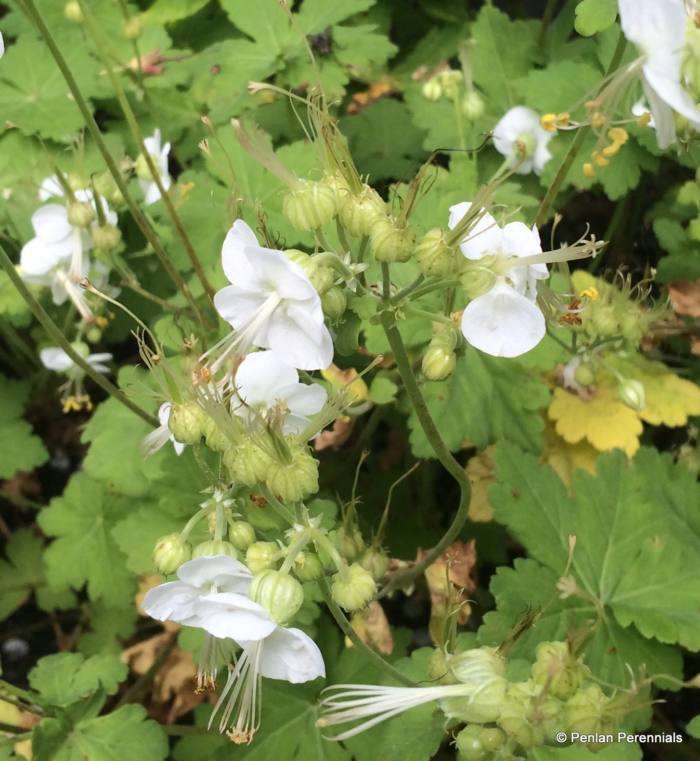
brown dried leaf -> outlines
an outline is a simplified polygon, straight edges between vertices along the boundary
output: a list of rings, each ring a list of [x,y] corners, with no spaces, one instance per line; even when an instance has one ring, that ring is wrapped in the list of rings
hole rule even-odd
[[[351,619],[351,625],[362,641],[382,654],[390,655],[394,647],[394,641],[389,622],[383,609],[378,601],[373,601],[365,609],[354,614]],[[346,637],[346,646],[351,647],[353,642]]]
[[[495,481],[494,471],[495,465],[493,456],[495,448],[491,446],[478,453],[469,460],[466,467],[466,472],[471,485],[471,497],[469,507],[469,518],[476,522],[487,522],[493,519],[493,510],[488,497],[488,489]]]
[[[315,451],[321,451],[328,448],[337,449],[341,448],[351,436],[354,426],[354,419],[344,416],[335,420],[331,429],[323,431],[316,436],[313,441]]]
[[[674,311],[678,314],[694,317],[700,317],[700,279],[695,281],[675,281],[668,286],[669,297]]]

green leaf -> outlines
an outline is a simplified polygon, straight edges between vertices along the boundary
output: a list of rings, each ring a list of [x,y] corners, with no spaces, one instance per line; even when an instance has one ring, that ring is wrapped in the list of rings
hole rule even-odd
[[[29,674],[30,686],[39,693],[49,704],[57,706],[67,706],[85,698],[101,688],[106,694],[114,694],[128,673],[128,668],[117,655],[94,655],[86,659],[79,653],[59,653],[41,658]]]
[[[26,601],[31,593],[43,580],[43,571],[41,559],[43,544],[41,540],[32,533],[30,529],[25,528],[15,532],[5,546],[5,552],[7,560],[0,559],[0,620],[6,618]]]
[[[142,20],[146,23],[160,23],[162,24],[176,22],[195,14],[209,2],[209,0],[157,0],[153,4],[146,12],[142,14]]]
[[[10,478],[19,470],[30,471],[48,460],[48,454],[41,440],[33,433],[30,425],[22,419],[24,404],[30,389],[25,383],[8,379],[0,374],[0,478]]]
[[[253,4],[246,0],[220,0],[222,6],[232,23],[240,30],[250,37],[274,59],[280,59],[282,54],[288,47],[299,44],[298,34],[291,29],[289,17],[277,0],[257,0]]]
[[[137,614],[136,608],[132,605],[127,608],[111,608],[95,602],[91,607],[89,630],[82,635],[78,644],[79,650],[85,655],[112,653],[119,655],[123,651],[123,646],[120,640],[124,640],[134,633]]]
[[[146,711],[141,705],[126,705],[107,715],[81,720],[69,727],[59,719],[45,719],[34,732],[33,747],[37,759],[56,761],[80,761],[85,758],[91,761],[115,761],[126,758],[133,758],[142,761],[162,761],[168,755],[168,742],[165,734],[156,722],[146,719]]]
[[[399,388],[396,383],[389,378],[380,375],[373,378],[369,391],[370,399],[373,403],[381,405],[391,403],[395,398]]]
[[[567,111],[581,98],[582,94],[591,91],[600,84],[602,73],[595,67],[585,62],[563,60],[551,64],[544,69],[533,69],[525,76],[514,82],[513,86],[520,100],[540,113]]]
[[[510,360],[492,358],[468,346],[463,356],[459,358],[453,375],[445,381],[424,383],[423,390],[429,409],[447,445],[454,451],[463,447],[467,441],[480,449],[499,439],[509,440],[528,450],[539,451],[544,425],[539,411],[548,404],[549,394],[546,386]],[[412,412],[409,418],[411,446],[416,457],[432,457],[433,453],[419,424],[416,414]]]
[[[117,607],[123,607],[129,603],[135,587],[134,581],[125,566],[125,559],[110,532],[115,524],[132,507],[129,501],[106,490],[104,485],[83,472],[78,472],[71,479],[63,495],[53,500],[39,515],[39,524],[47,535],[55,538],[45,553],[49,584],[56,586],[69,586],[77,590],[86,584],[89,597]]]
[[[575,11],[576,17],[575,24],[575,28],[578,33],[584,36],[591,36],[610,27],[614,23],[617,16],[617,0],[581,0],[576,7]]]
[[[585,599],[598,601],[606,617],[611,616],[623,627],[635,626],[646,637],[695,649],[700,649],[700,535],[697,530],[700,505],[700,488],[683,479],[690,488],[682,502],[692,510],[692,520],[684,520],[677,510],[673,494],[661,494],[653,480],[660,468],[657,462],[663,456],[651,450],[630,464],[619,450],[598,459],[597,478],[579,470],[572,479],[574,496],[570,496],[553,470],[509,444],[500,443],[497,452],[498,483],[489,491],[496,519],[506,524],[526,548],[532,557],[559,574],[564,572],[569,554],[569,536],[577,538],[570,570]],[[670,469],[666,462],[667,474],[683,477],[683,466],[677,465]]]
[[[305,35],[316,35],[356,14],[366,10],[375,4],[376,0],[346,0],[340,4],[335,0],[305,0],[297,16],[297,21]]]
[[[700,738],[700,715],[696,716],[688,722],[686,729],[687,734],[691,736],[696,738]]]

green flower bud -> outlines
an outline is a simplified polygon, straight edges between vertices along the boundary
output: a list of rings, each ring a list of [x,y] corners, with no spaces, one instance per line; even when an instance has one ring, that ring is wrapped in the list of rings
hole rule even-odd
[[[531,721],[534,699],[541,691],[541,687],[530,681],[509,685],[501,707],[500,715],[496,719],[498,726],[511,738],[518,744],[526,748],[543,743],[545,736],[544,730]]]
[[[459,255],[454,247],[447,244],[445,233],[440,228],[435,228],[427,233],[418,243],[416,250],[416,260],[424,275],[447,276],[457,271],[460,261]]]
[[[86,333],[85,336],[86,339],[89,343],[94,344],[98,343],[102,337],[102,330],[96,326],[92,325]]]
[[[319,579],[323,573],[323,567],[319,558],[315,553],[304,551],[295,556],[293,570],[297,577],[302,581],[313,581]]]
[[[377,261],[386,262],[405,262],[410,259],[414,249],[415,239],[415,230],[410,227],[397,227],[393,219],[389,217],[375,216],[370,233],[370,242],[372,250]]]
[[[421,89],[422,95],[427,99],[431,101],[437,101],[443,96],[443,90],[442,86],[437,78],[432,77],[424,83]]]
[[[319,228],[330,222],[336,214],[336,199],[334,190],[326,184],[307,180],[300,180],[297,185],[283,198],[283,213],[292,226],[300,230],[311,230]]]
[[[428,666],[428,672],[431,680],[444,684],[454,684],[456,681],[447,666],[447,654],[440,648],[435,648],[429,659]]]
[[[217,540],[213,539],[201,543],[195,546],[192,552],[192,557],[195,558],[206,556],[226,555],[233,558],[237,558],[238,554],[235,547],[229,542],[222,540]]]
[[[459,86],[463,80],[463,72],[460,70],[447,69],[440,72],[437,76],[438,81],[440,82],[447,97],[453,99],[458,95]]]
[[[357,563],[354,563],[348,567],[336,573],[333,577],[331,588],[332,598],[338,605],[348,611],[356,611],[365,607],[374,597],[376,590],[376,584],[370,573]]]
[[[274,621],[281,625],[288,623],[298,611],[304,600],[304,593],[301,584],[289,574],[273,570],[266,570],[254,576],[250,589],[250,598],[267,609]]]
[[[187,402],[180,404],[173,404],[168,421],[168,426],[170,431],[178,442],[185,444],[192,445],[199,442],[204,432],[205,419],[205,415],[201,408],[194,402]]]
[[[457,735],[455,744],[460,761],[485,761],[490,757],[490,752],[484,746],[481,736],[481,727],[477,725],[470,725],[461,730]]]
[[[264,482],[272,463],[272,459],[250,439],[245,439],[235,446],[230,446],[224,451],[223,462],[233,480],[251,487]]]
[[[122,237],[121,232],[116,226],[109,224],[95,226],[91,232],[93,241],[96,248],[100,250],[109,252],[114,250],[119,246]]]
[[[94,220],[96,215],[95,210],[89,202],[73,201],[69,201],[67,208],[67,214],[69,223],[75,227],[88,228]]]
[[[153,180],[153,176],[146,158],[143,154],[139,154],[139,155],[134,163],[134,170],[138,178],[142,180],[149,181]],[[154,164],[157,170],[157,164],[155,161]]]
[[[76,353],[83,358],[87,358],[90,352],[89,346],[84,341],[74,341],[70,345]],[[83,369],[73,364],[68,369],[63,372],[68,378],[80,380],[84,377],[84,373]]]
[[[368,185],[364,185],[362,191],[357,195],[347,192],[339,205],[339,217],[342,225],[349,233],[355,236],[365,236],[370,234],[377,218],[383,217],[386,213],[386,204],[376,191]]]
[[[627,310],[622,316],[619,322],[619,328],[622,335],[626,341],[636,346],[641,342],[647,327],[638,310]]]
[[[581,363],[574,371],[574,378],[576,382],[585,387],[592,385],[595,381],[595,372],[590,364]]]
[[[123,197],[111,173],[104,172],[94,176],[93,181],[97,192],[110,203],[115,206],[122,206],[124,201]]]
[[[178,533],[174,533],[161,537],[157,541],[152,554],[153,563],[157,571],[164,575],[168,575],[174,572],[185,562],[191,558],[191,547],[188,542],[184,541]]]
[[[333,286],[321,296],[321,302],[324,315],[333,322],[339,320],[345,312],[347,307],[347,298],[342,288],[338,286]]]
[[[387,554],[381,550],[374,547],[369,547],[363,553],[359,561],[360,565],[370,573],[375,581],[378,581],[386,575],[390,564],[390,560]]]
[[[253,543],[247,548],[245,558],[245,563],[254,575],[269,569],[274,569],[280,558],[280,548],[276,543],[272,542],[257,541]]]
[[[477,261],[467,260],[462,261],[462,273],[460,277],[460,281],[469,299],[474,299],[490,290],[496,282],[496,275],[490,268],[495,262],[495,258],[491,256],[486,256]]]
[[[565,705],[564,723],[566,730],[588,734],[605,733],[612,730],[611,720],[608,714],[609,699],[597,684],[591,684],[582,688],[571,697]]]
[[[318,462],[305,447],[292,452],[292,461],[288,463],[282,463],[271,460],[266,474],[265,483],[283,502],[297,502],[305,497],[318,491]]]
[[[465,94],[461,102],[460,107],[465,117],[470,121],[476,121],[483,115],[485,108],[484,100],[476,90],[472,89]]]
[[[212,418],[206,416],[203,427],[204,435],[207,446],[214,451],[221,452],[225,452],[231,448],[231,442],[226,435]]]
[[[453,373],[456,366],[456,354],[452,351],[447,351],[440,346],[430,344],[422,357],[422,372],[426,379],[433,381],[441,381],[449,377]]]
[[[579,659],[575,658],[566,642],[542,642],[537,646],[536,655],[536,660],[532,667],[531,673],[534,682],[545,688],[552,696],[564,700],[570,697],[580,686],[584,679],[588,674],[588,670]]]
[[[122,27],[123,33],[126,39],[133,40],[141,36],[143,29],[143,22],[140,15],[134,15],[124,21]]]
[[[342,526],[336,531],[335,542],[337,547],[342,557],[351,562],[357,559],[365,549],[364,539],[359,531],[353,528],[346,529]]]
[[[77,24],[82,24],[84,20],[84,16],[80,4],[77,0],[69,0],[64,7],[64,15],[67,20]]]
[[[446,663],[448,670],[454,678],[465,686],[465,697],[448,698],[440,702],[440,707],[447,716],[468,722],[485,723],[494,721],[499,717],[508,684],[505,678],[505,661],[494,648],[482,647],[447,656]]]
[[[246,521],[234,521],[229,524],[228,535],[229,539],[236,549],[244,553],[256,540],[256,533],[254,527]]]
[[[603,304],[599,306],[594,303],[591,307],[590,323],[593,330],[594,337],[611,337],[618,333],[619,329],[618,322],[614,307],[608,304]]]
[[[645,407],[646,403],[645,398],[645,389],[643,384],[639,381],[628,378],[621,381],[617,388],[618,396],[623,403],[632,409],[638,412],[642,411]]]

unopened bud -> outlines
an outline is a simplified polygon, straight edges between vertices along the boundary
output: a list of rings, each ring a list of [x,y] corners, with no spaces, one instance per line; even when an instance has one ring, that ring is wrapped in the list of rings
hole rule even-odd
[[[455,743],[460,761],[490,761],[494,758],[492,754],[504,748],[507,739],[502,730],[494,727],[483,727],[475,724],[467,726],[457,734]]]
[[[116,249],[119,245],[121,241],[121,232],[117,227],[108,223],[107,224],[95,226],[91,231],[93,241],[96,248],[101,251],[110,252]]]
[[[86,228],[94,221],[96,215],[95,210],[90,202],[70,201],[67,207],[67,214],[69,223],[75,227]]]
[[[82,9],[78,0],[69,0],[64,7],[64,14],[65,18],[74,23],[78,24],[82,24],[84,20]]]
[[[85,338],[89,343],[94,344],[98,343],[102,337],[102,331],[98,326],[93,325],[85,334]]]
[[[583,680],[588,674],[588,670],[571,652],[567,642],[542,642],[537,646],[536,655],[536,660],[532,667],[531,674],[535,683],[543,686],[553,697],[565,700],[572,696],[579,688]]]
[[[357,559],[365,549],[364,539],[358,529],[351,527],[347,529],[341,526],[336,532],[335,541],[337,547],[342,557],[351,562]]]
[[[628,378],[621,381],[617,388],[618,396],[623,403],[632,409],[638,412],[642,411],[646,405],[644,385],[638,380]]]
[[[314,553],[307,551],[302,551],[294,558],[294,572],[301,581],[313,581],[319,579],[323,573],[323,566],[318,556]]]
[[[201,543],[195,546],[192,552],[192,557],[195,558],[207,556],[216,556],[225,555],[233,558],[237,558],[238,554],[234,546],[228,541],[212,539]]]
[[[233,480],[251,487],[264,482],[272,462],[270,456],[249,439],[245,439],[235,446],[230,446],[224,451],[223,462]]]
[[[153,177],[147,158],[142,154],[140,154],[134,163],[134,170],[138,178],[145,181],[152,181]]]
[[[591,312],[590,322],[596,337],[613,337],[619,330],[618,320],[613,306],[604,304],[598,305],[597,304],[592,307]]]
[[[430,344],[424,354],[422,361],[422,372],[426,379],[433,381],[442,381],[452,375],[456,366],[456,355],[453,351],[445,350],[442,346]]]
[[[305,497],[318,491],[318,462],[305,447],[292,452],[292,461],[288,463],[281,463],[271,459],[266,475],[265,482],[269,489],[284,502],[297,502]]]
[[[390,564],[390,560],[387,554],[381,550],[374,547],[368,547],[360,558],[359,562],[362,567],[369,571],[375,581],[378,581],[386,575]]]
[[[247,548],[245,558],[245,563],[253,574],[257,574],[269,569],[273,569],[278,563],[280,556],[280,550],[277,544],[273,542],[267,542],[259,541],[253,543]]]
[[[348,611],[355,611],[364,608],[374,597],[376,590],[376,584],[370,573],[359,564],[355,563],[334,575],[331,587],[332,598],[338,605]]]
[[[577,383],[584,387],[587,387],[591,385],[595,382],[595,374],[593,368],[588,364],[582,363],[576,367],[574,374],[574,378]]]
[[[209,448],[218,452],[226,452],[231,446],[231,442],[222,429],[219,427],[214,419],[207,417],[204,421],[203,431],[206,443]]]
[[[190,445],[198,444],[204,432],[205,415],[201,408],[194,402],[186,402],[179,404],[173,404],[169,417],[168,426],[170,431],[178,442]]]
[[[442,710],[451,718],[457,718],[462,721],[484,723],[494,721],[498,718],[508,685],[505,676],[505,659],[493,648],[481,647],[448,656],[445,661],[449,672],[465,689],[465,697],[446,698],[440,704]]]
[[[300,230],[312,230],[320,228],[332,220],[336,213],[336,198],[334,190],[326,184],[307,180],[300,180],[296,186],[288,192],[283,201],[283,213],[292,226]]]
[[[416,261],[424,275],[447,276],[457,271],[460,258],[455,248],[447,244],[444,231],[436,228],[427,233],[419,242],[416,248]]]
[[[364,185],[360,193],[356,195],[348,193],[344,195],[339,206],[339,217],[342,225],[349,233],[355,236],[365,236],[370,234],[376,219],[386,215],[386,204],[375,190],[368,185]]]
[[[433,77],[424,83],[421,89],[422,95],[427,99],[431,101],[437,101],[443,96],[443,90],[442,86],[437,78]]]
[[[256,533],[254,527],[246,521],[234,521],[229,524],[228,538],[237,550],[244,552],[256,541]]]
[[[254,576],[250,589],[250,598],[267,609],[272,619],[281,625],[288,623],[298,611],[304,600],[304,593],[301,584],[289,574],[273,570],[266,570]]]
[[[393,218],[376,216],[374,220],[370,234],[370,239],[372,250],[376,259],[382,262],[405,262],[410,259],[414,249],[415,239],[415,231],[409,227],[397,227]]]
[[[347,307],[347,298],[343,289],[339,286],[334,286],[321,296],[321,302],[324,315],[333,322],[339,320],[345,312]]]
[[[134,15],[124,21],[122,26],[122,30],[125,37],[130,40],[134,40],[141,36],[143,29],[143,22],[140,15]]]
[[[567,730],[586,734],[606,733],[611,727],[610,718],[607,714],[609,699],[597,684],[591,684],[580,689],[566,702],[564,723]]]
[[[467,92],[463,98],[461,104],[461,108],[462,112],[469,121],[476,121],[483,115],[485,108],[484,100],[476,90],[472,89]]]
[[[191,548],[188,542],[184,541],[177,532],[162,537],[157,541],[152,554],[153,563],[157,571],[164,575],[168,575],[174,572],[185,562],[191,558]]]

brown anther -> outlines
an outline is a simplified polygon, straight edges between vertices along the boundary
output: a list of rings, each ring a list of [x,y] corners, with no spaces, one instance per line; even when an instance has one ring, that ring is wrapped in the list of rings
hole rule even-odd
[[[226,733],[229,739],[235,744],[239,745],[246,744],[250,744],[255,734],[255,730],[247,730],[233,729]]]
[[[208,367],[204,366],[195,368],[192,372],[192,381],[193,385],[197,385],[206,384],[211,381],[212,375],[211,371]]]
[[[267,501],[265,497],[261,495],[255,494],[250,494],[250,500],[255,506],[259,508],[263,508],[267,505]]]

